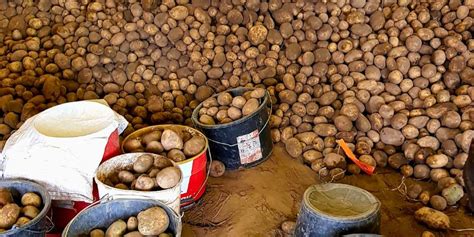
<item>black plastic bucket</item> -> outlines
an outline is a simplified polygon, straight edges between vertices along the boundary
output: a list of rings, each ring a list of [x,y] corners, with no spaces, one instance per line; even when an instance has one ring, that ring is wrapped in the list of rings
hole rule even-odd
[[[28,192],[32,192],[37,194],[41,196],[43,204],[43,207],[37,217],[31,220],[30,222],[23,226],[18,228],[15,227],[7,231],[1,233],[0,236],[15,237],[40,237],[45,236],[47,232],[51,231],[54,227],[54,226],[51,220],[47,215],[49,213],[51,205],[51,199],[49,194],[47,190],[42,186],[34,182],[28,180],[20,179],[4,179],[0,181],[0,188],[5,188],[10,189],[14,197],[15,202],[19,204],[22,195]]]
[[[378,234],[380,230],[380,210],[381,202],[374,196],[365,190],[350,185],[329,183],[311,186],[305,191],[301,208],[297,221],[295,231],[295,237],[321,237],[319,236],[329,237],[342,236],[347,234],[360,233],[367,234],[361,236],[371,236],[369,234]]]
[[[272,151],[273,145],[271,137],[271,133],[269,123],[271,112],[271,101],[268,92],[260,101],[260,107],[252,114],[240,119],[227,124],[211,125],[202,124],[199,120],[199,111],[202,107],[203,103],[197,106],[192,115],[192,120],[196,128],[203,132],[209,140],[209,147],[212,158],[223,162],[228,170],[234,170],[242,167],[247,168],[255,166],[268,159]],[[241,95],[255,88],[241,88],[231,89],[227,91],[233,96]],[[217,95],[212,96],[217,98]]]

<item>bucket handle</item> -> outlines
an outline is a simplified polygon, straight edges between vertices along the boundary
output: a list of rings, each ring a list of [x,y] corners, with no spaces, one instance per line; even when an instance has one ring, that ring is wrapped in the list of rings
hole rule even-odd
[[[49,216],[46,215],[44,218],[45,218],[47,222],[46,223],[46,227],[37,229],[29,229],[27,228],[23,230],[31,233],[42,234],[47,233],[53,230],[55,226],[54,223]],[[21,229],[21,227],[15,226],[12,228],[13,230],[17,229]]]
[[[217,144],[222,145],[229,147],[233,147],[238,145],[238,143],[233,144],[229,144],[227,143],[221,142],[208,138],[206,138],[210,141]],[[266,126],[268,125],[271,118],[271,116],[269,116],[266,122],[262,128],[258,133],[258,135],[265,130]],[[270,108],[270,114],[272,110],[273,109],[273,105],[272,105],[271,101],[269,102]],[[268,90],[267,93],[269,96]]]
[[[197,194],[199,194],[202,190],[206,184],[208,180],[210,174],[211,168],[211,164],[213,160],[212,155],[209,149],[208,150],[209,158],[210,162],[209,163],[207,172],[205,180],[201,185],[199,189],[196,193]],[[186,203],[190,202],[192,203],[188,205],[187,208],[190,208],[196,205],[197,201],[192,197],[188,197],[190,198],[183,199],[182,198],[181,203]]]

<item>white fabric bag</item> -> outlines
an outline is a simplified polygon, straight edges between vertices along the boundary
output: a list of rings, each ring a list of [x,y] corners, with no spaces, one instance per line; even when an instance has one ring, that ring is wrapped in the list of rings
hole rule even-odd
[[[24,178],[36,181],[45,186],[48,190],[53,200],[62,200],[92,202],[93,179],[95,172],[101,161],[110,135],[117,129],[119,134],[126,128],[128,123],[124,118],[116,113],[101,101],[85,101],[66,103],[48,109],[28,119],[7,141],[0,157],[2,177],[7,178]]]

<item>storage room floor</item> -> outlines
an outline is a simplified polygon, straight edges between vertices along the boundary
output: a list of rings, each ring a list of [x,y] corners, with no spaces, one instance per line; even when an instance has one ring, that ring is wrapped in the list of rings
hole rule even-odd
[[[260,165],[251,169],[235,171],[228,171],[221,178],[210,178],[208,182],[207,191],[199,205],[186,212],[183,220],[184,226],[183,237],[204,236],[208,237],[219,236],[237,237],[284,236],[279,230],[280,224],[286,220],[295,220],[304,191],[309,186],[320,182],[315,172],[305,165],[289,156],[281,143],[274,146],[273,153],[269,159]],[[356,176],[350,174],[339,182],[357,186],[367,190],[374,194],[382,203],[381,233],[385,236],[421,236],[422,231],[429,230],[439,236],[474,236],[474,231],[458,232],[453,231],[443,232],[435,232],[415,221],[413,213],[424,205],[420,203],[407,201],[397,189],[401,183],[401,174],[389,169],[376,169],[376,175],[370,176],[361,174]],[[452,228],[469,228],[474,226],[474,216],[462,208],[454,208],[445,212],[450,216]],[[426,189],[433,188],[435,184],[424,182],[418,182]],[[404,181],[407,185],[416,181],[408,179]]]

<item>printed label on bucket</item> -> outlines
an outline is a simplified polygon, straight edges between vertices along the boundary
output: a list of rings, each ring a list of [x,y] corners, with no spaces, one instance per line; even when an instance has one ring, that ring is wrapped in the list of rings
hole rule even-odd
[[[261,159],[262,157],[261,146],[260,142],[258,129],[248,134],[237,137],[237,140],[241,164],[245,164],[252,163]]]

